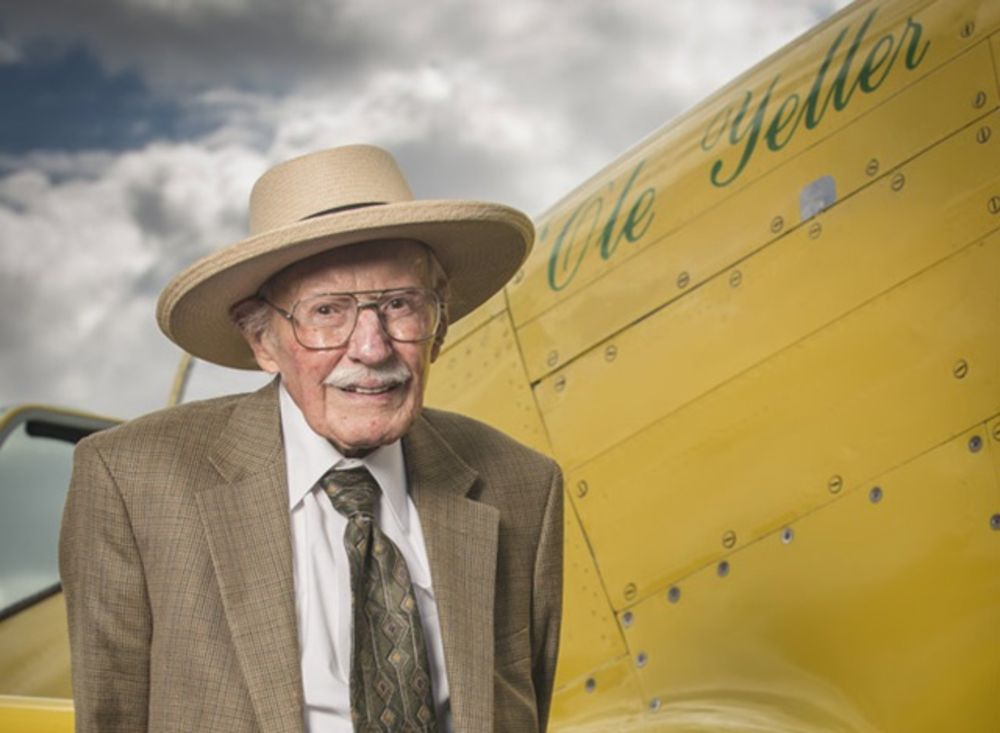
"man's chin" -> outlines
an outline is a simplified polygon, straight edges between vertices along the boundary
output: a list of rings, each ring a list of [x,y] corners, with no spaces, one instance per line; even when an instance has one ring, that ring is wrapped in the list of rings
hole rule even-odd
[[[361,457],[370,453],[378,448],[395,442],[401,438],[412,423],[412,419],[404,424],[396,422],[379,426],[370,423],[355,431],[342,429],[326,431],[325,436],[338,451],[346,457]]]

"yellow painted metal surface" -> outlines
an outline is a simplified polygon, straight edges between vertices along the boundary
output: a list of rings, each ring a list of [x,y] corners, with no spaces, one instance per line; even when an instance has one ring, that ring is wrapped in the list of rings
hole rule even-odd
[[[0,622],[0,691],[0,695],[13,695],[69,698],[71,694],[69,667],[69,645],[65,607],[61,593],[40,602],[27,611],[17,614]]]
[[[714,716],[723,712],[731,722],[724,731],[1000,731],[1000,677],[998,673],[1000,580],[997,570],[1000,534],[990,528],[990,518],[1000,505],[1000,489],[984,442],[986,426],[981,424],[896,468],[845,491],[824,510],[807,515],[729,557],[724,575],[713,565],[677,582],[674,603],[666,592],[649,597],[634,607],[634,622],[625,632],[634,663],[645,652],[644,663],[637,667],[645,699],[660,701],[655,715],[665,731],[715,731]]]
[[[510,319],[549,448],[566,470],[568,500],[564,632],[552,725],[563,731],[1000,731],[995,705],[1000,677],[1000,291],[1000,115],[998,104],[1000,2],[858,2],[618,159],[540,218],[538,243],[521,276],[507,288]],[[507,392],[492,389],[475,397],[480,417],[504,408]],[[467,397],[446,390],[433,395],[439,405],[462,406]],[[483,378],[499,387],[493,368]]]
[[[572,731],[576,733],[583,730],[604,731],[615,731],[626,730],[631,721],[642,722],[645,706],[632,660],[626,656],[615,661],[589,671],[587,676],[562,685],[556,690],[552,703],[552,721],[550,729],[554,731]]]
[[[572,495],[615,608],[659,589],[670,580],[716,558],[724,551],[723,536],[733,531],[737,544],[752,540],[827,500],[830,477],[837,476],[848,486],[876,474],[1000,409],[1000,341],[995,337],[1000,318],[1000,236],[969,247],[667,417],[568,474],[570,486],[585,480],[590,490],[581,500]],[[952,370],[961,360],[969,366],[964,378],[956,379]],[[660,360],[650,343],[650,359]]]
[[[0,695],[0,731],[7,733],[72,733],[74,726],[73,709],[71,700],[50,699],[39,697],[29,697]]]
[[[480,327],[454,342],[441,354],[432,369],[426,399],[431,403],[447,401],[451,409],[486,421],[540,451],[549,452],[549,446],[524,369],[507,311],[501,311],[498,315],[481,322]]]
[[[742,263],[719,274],[673,306],[654,313],[543,380],[535,390],[552,437],[555,455],[570,468],[626,439],[659,416],[672,412],[799,340],[1000,225],[1000,217],[990,213],[987,206],[1000,164],[1000,135],[983,144],[977,141],[978,126],[990,125],[1000,131],[1000,114],[992,114],[972,128],[963,129],[931,150],[871,185],[862,196],[852,197]],[[601,431],[583,428],[587,414],[602,414]],[[614,383],[614,390],[597,389]]]
[[[519,327],[614,270],[640,250],[679,230],[698,214],[706,212],[830,136],[850,137],[852,123],[978,42],[982,31],[963,37],[960,30],[965,17],[979,17],[977,29],[996,28],[1000,14],[994,2],[869,2],[855,4],[774,58],[748,73],[617,161],[595,181],[574,193],[539,222],[541,236],[522,283],[509,289],[513,318]],[[690,245],[691,252],[677,252],[675,266],[658,268],[664,286],[676,288],[677,277],[687,272],[687,288],[742,256],[747,255],[788,224],[798,221],[796,199],[788,197],[781,206],[749,207],[738,220],[713,222],[717,228]],[[924,124],[922,118],[943,108],[936,103],[886,132],[906,136],[906,129]],[[864,92],[861,75],[886,54],[887,47],[896,60],[878,65],[880,84],[869,78]],[[712,167],[719,163],[722,181],[729,178],[744,155],[748,160],[736,178],[719,186],[712,181]],[[794,103],[795,119],[780,128],[774,151],[769,145],[772,124],[789,115]],[[749,107],[739,121],[739,106],[746,99]],[[973,104],[972,95],[961,99],[963,109]],[[721,121],[732,123],[728,133],[721,134]],[[762,241],[745,245],[748,232]]]
[[[556,684],[560,686],[587,677],[592,670],[612,660],[626,656],[627,652],[618,622],[607,603],[606,592],[594,566],[591,552],[577,517],[571,507],[567,507],[565,534],[565,557],[566,575],[574,580],[566,585],[564,596],[564,611],[561,638],[564,651],[559,660]]]
[[[929,144],[954,135],[997,106],[990,48],[985,43],[975,46],[862,117],[841,134],[831,136],[767,174],[761,182],[723,200],[684,226],[653,241],[587,288],[565,298],[544,313],[524,324],[519,333],[531,377],[537,379],[591,346],[703,282],[723,274],[762,247],[789,235],[802,235],[797,209],[801,189],[822,176],[832,176],[841,200],[894,179],[900,166],[927,148]],[[956,163],[942,167],[940,152],[934,162],[918,163],[923,171],[978,177],[973,186],[989,176],[985,164],[973,170],[952,171],[982,155],[971,132],[962,139],[965,145]],[[672,207],[680,193],[674,193],[669,178],[646,179],[664,209]],[[987,153],[995,156],[998,143],[994,138]],[[882,229],[892,226],[892,220],[885,218]],[[856,238],[865,243],[875,235]],[[519,293],[511,296],[516,308]],[[928,110],[927,99],[937,100]]]

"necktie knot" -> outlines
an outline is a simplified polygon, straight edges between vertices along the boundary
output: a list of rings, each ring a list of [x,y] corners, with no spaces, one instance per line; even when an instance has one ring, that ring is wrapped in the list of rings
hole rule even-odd
[[[350,519],[358,517],[374,519],[380,488],[368,469],[363,466],[342,470],[330,469],[320,480],[320,484],[329,497],[334,508],[341,514]]]

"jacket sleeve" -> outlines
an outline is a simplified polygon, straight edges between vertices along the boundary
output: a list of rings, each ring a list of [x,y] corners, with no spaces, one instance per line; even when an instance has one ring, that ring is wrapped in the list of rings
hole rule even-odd
[[[550,708],[558,653],[562,600],[563,548],[563,495],[562,474],[554,463],[534,568],[532,614],[533,681],[535,686],[539,731],[546,730]]]
[[[128,509],[119,488],[98,448],[88,439],[78,445],[60,536],[59,562],[68,615],[76,725],[77,732],[141,731],[146,730],[149,692],[149,665],[152,622],[141,558]]]

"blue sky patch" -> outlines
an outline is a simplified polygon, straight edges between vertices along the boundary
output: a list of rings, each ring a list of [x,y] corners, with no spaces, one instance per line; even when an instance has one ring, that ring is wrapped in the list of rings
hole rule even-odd
[[[157,139],[178,140],[205,133],[204,122],[195,123],[176,102],[151,94],[140,75],[133,71],[108,73],[93,54],[85,48],[77,47],[56,57],[27,54],[23,61],[0,65],[0,99],[4,100],[4,114],[0,116],[0,151],[13,154],[37,150],[80,151],[92,149],[118,151],[136,148]]]

